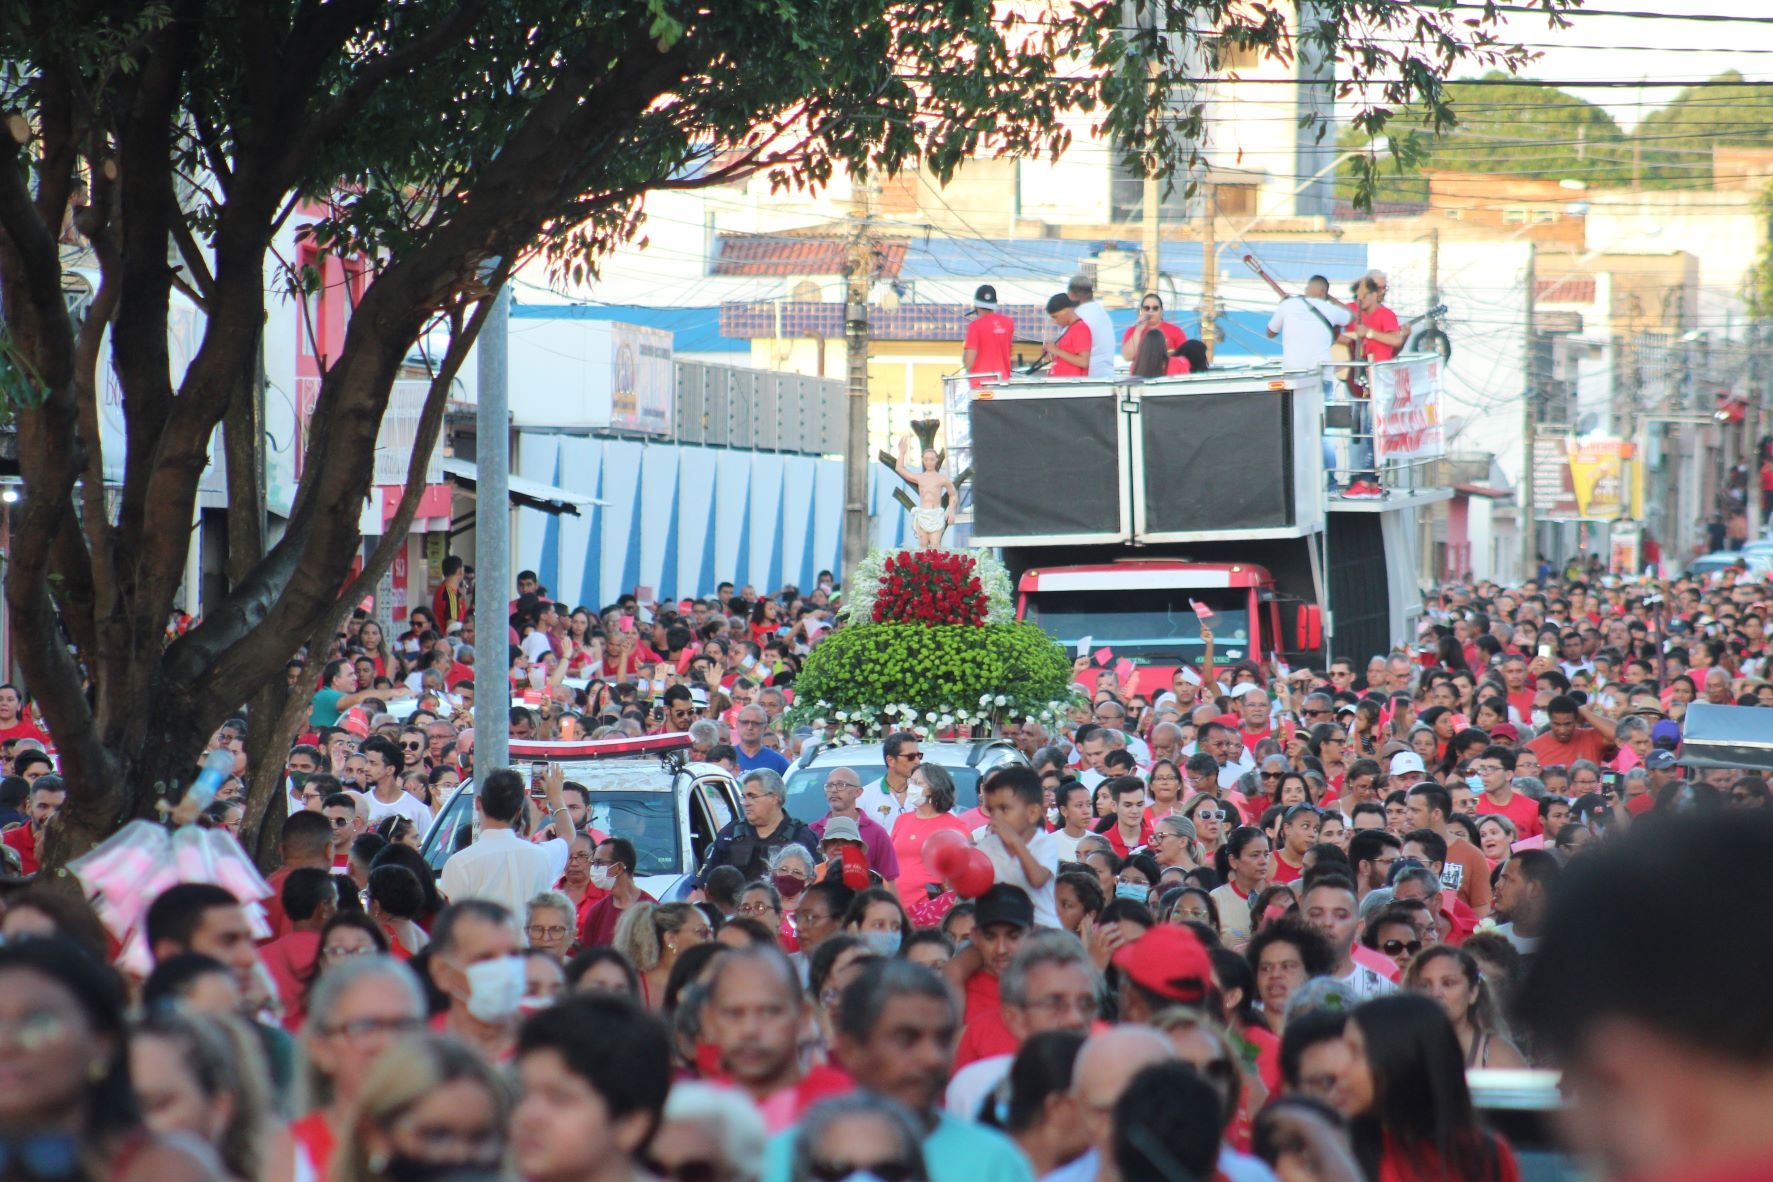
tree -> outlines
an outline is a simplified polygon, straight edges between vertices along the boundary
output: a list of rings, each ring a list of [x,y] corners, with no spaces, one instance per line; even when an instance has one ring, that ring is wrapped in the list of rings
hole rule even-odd
[[[1269,52],[1342,55],[1344,89],[1375,98],[1356,117],[1372,133],[1411,101],[1434,123],[1446,115],[1439,79],[1459,62],[1517,68],[1527,56],[1493,36],[1494,12],[1452,14],[1379,0],[1326,0],[1294,43],[1275,9],[1229,0],[1125,5],[1102,0],[1043,7],[1039,18],[1007,19],[987,0],[407,0],[16,0],[0,9],[0,294],[26,496],[16,510],[5,595],[28,688],[41,704],[73,792],[46,851],[52,866],[179,791],[212,728],[244,702],[252,703],[247,841],[277,828],[281,755],[304,715],[313,679],[286,692],[283,665],[300,646],[323,655],[345,610],[390,562],[394,541],[380,546],[345,593],[376,436],[399,364],[418,335],[441,318],[452,332],[418,432],[421,449],[436,438],[448,380],[470,346],[490,294],[519,259],[538,251],[570,275],[593,271],[601,251],[639,231],[641,198],[651,190],[715,185],[762,172],[780,186],[820,186],[841,168],[890,171],[914,162],[942,181],[968,156],[1063,151],[1060,110],[1090,108],[1141,168],[1172,176],[1187,165],[1203,127],[1200,108],[1149,99],[1182,92],[1201,62],[1201,30]],[[305,232],[324,249],[370,261],[373,273],[322,384],[287,531],[267,545],[250,465],[229,465],[231,567],[228,592],[199,624],[168,645],[164,630],[184,568],[197,483],[218,426],[230,455],[253,446],[249,380],[266,311],[267,250],[300,201],[329,211]],[[95,389],[102,359],[120,384],[128,445],[115,507],[103,488]],[[97,257],[101,279],[83,318],[64,303],[58,237],[69,211]],[[168,307],[177,288],[207,315],[194,359],[176,384],[167,368]],[[405,533],[416,503],[411,486],[387,538]],[[1571,0],[1534,0],[1553,15]]]
[[[1727,71],[1710,80],[1709,86],[1682,88],[1668,104],[1647,114],[1633,135],[1641,145],[1643,183],[1650,188],[1709,189],[1713,177],[1711,148],[1718,145],[1759,146],[1773,145],[1773,98],[1763,85],[1745,83],[1737,71]]]

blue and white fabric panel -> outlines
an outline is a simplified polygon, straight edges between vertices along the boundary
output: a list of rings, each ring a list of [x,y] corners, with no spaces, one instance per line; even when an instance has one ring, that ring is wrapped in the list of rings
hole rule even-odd
[[[517,511],[513,581],[518,570],[535,570],[542,585],[559,595],[561,584],[556,558],[558,547],[558,521],[553,515],[537,510],[525,508]],[[525,434],[519,438],[514,470],[525,478],[553,484],[557,475],[559,436]]]
[[[915,536],[911,531],[907,512],[891,495],[896,488],[910,488],[899,476],[880,463],[870,465],[870,505],[874,516],[873,545],[882,549],[904,548],[915,543]]]
[[[514,559],[519,569],[532,568],[558,600],[596,609],[641,585],[671,599],[711,593],[723,579],[772,591],[788,583],[808,589],[821,569],[840,569],[844,482],[842,462],[781,454],[638,443],[573,436],[522,433],[518,441],[515,474],[606,501],[607,506],[583,508],[577,517],[524,508],[515,514]],[[882,527],[892,541],[905,530],[903,510],[890,498],[895,479],[882,471],[872,494],[881,505]]]

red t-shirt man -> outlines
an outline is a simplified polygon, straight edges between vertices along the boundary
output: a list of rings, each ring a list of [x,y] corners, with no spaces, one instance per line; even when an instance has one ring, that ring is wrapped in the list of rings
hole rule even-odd
[[[971,387],[976,388],[990,380],[991,374],[1006,381],[1010,374],[1014,336],[1014,320],[1009,316],[997,311],[982,311],[968,326],[963,343],[963,361],[968,371],[974,375],[970,380]]]
[[[1348,328],[1363,327],[1372,332],[1393,333],[1400,331],[1400,323],[1395,313],[1389,308],[1381,305],[1362,313],[1357,302],[1349,306],[1354,319]],[[1361,356],[1365,360],[1372,362],[1388,361],[1397,355],[1399,348],[1366,336],[1358,340]]]
[[[1515,826],[1518,838],[1523,839],[1538,835],[1542,830],[1537,801],[1516,790],[1507,805],[1498,805],[1491,801],[1487,794],[1480,793],[1477,798],[1476,812],[1480,817],[1484,815],[1499,815],[1507,817]]]
[[[1549,731],[1524,745],[1537,755],[1542,767],[1557,764],[1567,767],[1578,760],[1588,760],[1597,764],[1605,763],[1614,749],[1596,728],[1577,726],[1569,742],[1561,742]]]

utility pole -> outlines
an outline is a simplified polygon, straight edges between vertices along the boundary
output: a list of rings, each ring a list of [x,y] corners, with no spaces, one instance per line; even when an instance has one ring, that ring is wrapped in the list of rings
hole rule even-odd
[[[841,578],[847,582],[869,550],[870,518],[868,511],[868,492],[870,471],[868,398],[869,394],[868,356],[870,339],[869,296],[874,270],[871,218],[872,181],[853,175],[850,214],[851,231],[846,270],[845,340],[847,361],[848,427],[845,451],[845,507]]]
[[[1537,385],[1536,362],[1537,358],[1535,320],[1536,288],[1536,245],[1529,242],[1525,273],[1525,314],[1524,387],[1522,413],[1523,454],[1519,501],[1520,518],[1522,582],[1533,578],[1537,568],[1534,481]]]
[[[1144,291],[1161,295],[1159,281],[1159,232],[1160,216],[1159,183],[1157,177],[1147,174],[1142,181],[1142,261]],[[1136,302],[1143,298],[1143,292],[1133,292]]]
[[[1202,233],[1203,274],[1200,310],[1200,338],[1211,361],[1217,340],[1216,321],[1217,255],[1216,232],[1216,184],[1210,177],[1203,182],[1202,191],[1204,222]]]
[[[1762,351],[1763,330],[1759,321],[1748,325],[1749,346],[1747,396],[1743,435],[1745,445],[1747,530],[1745,542],[1753,542],[1759,537],[1764,505],[1761,486],[1759,442],[1762,428],[1763,383],[1765,379],[1765,361]]]
[[[1430,307],[1438,306],[1440,302],[1440,230],[1436,228],[1430,232],[1429,274],[1428,282],[1429,286],[1428,302]]]
[[[507,607],[511,586],[509,535],[510,502],[509,495],[508,332],[510,288],[502,285],[477,340],[475,579],[474,625],[482,652],[502,652],[509,625]],[[483,675],[475,711],[473,771],[477,782],[483,782],[486,773],[509,766],[509,705],[502,690],[504,678]]]

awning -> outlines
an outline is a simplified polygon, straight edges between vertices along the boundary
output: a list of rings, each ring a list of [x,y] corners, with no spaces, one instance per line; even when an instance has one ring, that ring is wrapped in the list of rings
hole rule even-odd
[[[514,504],[555,514],[578,515],[581,507],[605,506],[609,503],[590,496],[514,475],[508,477],[510,501]],[[441,461],[443,471],[446,476],[471,488],[477,488],[478,473],[476,464],[457,458],[445,456]]]

